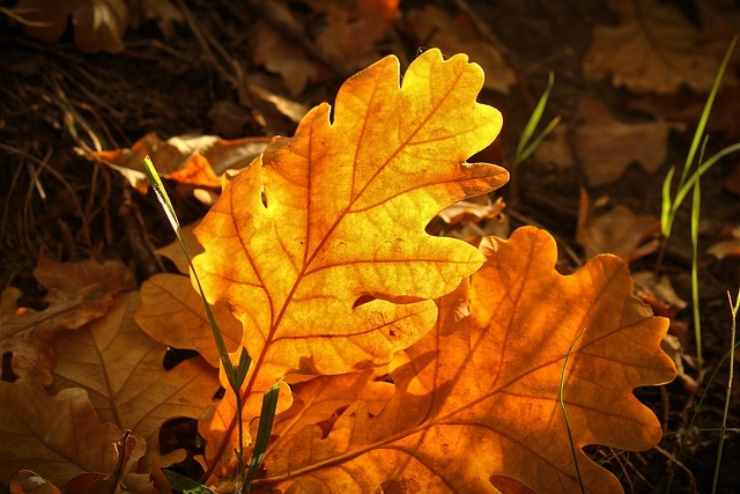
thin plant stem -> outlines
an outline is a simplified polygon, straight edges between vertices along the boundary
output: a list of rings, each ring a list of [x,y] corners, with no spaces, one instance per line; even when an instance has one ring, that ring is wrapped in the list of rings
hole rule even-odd
[[[738,311],[740,311],[740,289],[738,289],[738,293],[735,301],[732,300],[731,294],[728,289],[727,295],[732,318],[731,327],[730,366],[724,406],[723,417],[721,426],[720,437],[715,465],[712,487],[712,494],[716,494],[718,485],[724,445],[727,433],[727,419],[729,412],[729,408],[732,396],[732,390],[734,374],[734,358]]]
[[[570,356],[576,343],[580,338],[585,328],[576,337],[571,344],[565,356],[563,365],[561,369],[559,388],[559,402],[565,425],[571,453],[572,460],[574,465],[581,494],[586,494],[586,490],[583,481],[578,461],[576,449],[565,401],[565,374]]]

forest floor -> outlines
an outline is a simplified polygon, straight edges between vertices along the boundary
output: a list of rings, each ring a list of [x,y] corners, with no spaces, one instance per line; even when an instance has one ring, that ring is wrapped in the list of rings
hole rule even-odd
[[[616,11],[597,1],[558,3],[517,0],[433,2],[435,13],[423,2],[403,2],[384,33],[354,40],[342,57],[320,38],[337,15],[345,22],[362,22],[363,10],[338,13],[320,8],[320,2],[274,2],[293,8],[290,20],[257,2],[191,0],[173,3],[181,14],[171,19],[146,20],[126,32],[123,51],[85,55],[75,45],[69,26],[59,42],[48,44],[28,36],[18,21],[0,14],[1,75],[0,118],[0,201],[3,207],[0,222],[0,284],[22,289],[21,304],[35,308],[44,293],[32,275],[40,252],[61,261],[118,258],[135,269],[139,282],[167,268],[153,251],[174,238],[151,192],[142,195],[118,171],[89,159],[91,152],[127,148],[152,131],[164,139],[181,135],[217,135],[225,139],[292,134],[301,112],[322,101],[331,101],[343,79],[379,56],[394,52],[405,65],[422,49],[433,47],[467,52],[472,60],[481,63],[493,84],[484,88],[480,100],[502,110],[505,128],[493,146],[470,160],[498,163],[512,171],[512,183],[497,193],[507,205],[501,216],[477,221],[473,228],[502,235],[525,223],[545,227],[557,237],[561,253],[558,269],[570,273],[594,253],[616,251],[628,260],[633,273],[642,273],[642,295],[659,313],[673,318],[670,333],[681,346],[675,354],[685,375],[668,385],[637,390],[638,396],[661,418],[665,433],[659,448],[638,453],[591,447],[592,457],[619,477],[628,493],[710,492],[729,367],[717,367],[730,345],[730,315],[726,291],[737,292],[740,278],[740,182],[740,160],[733,154],[703,176],[698,261],[704,364],[701,374],[697,366],[691,302],[691,200],[678,210],[671,237],[661,255],[659,222],[663,179],[673,165],[681,170],[715,72],[740,18],[740,8],[731,2],[712,2],[712,12],[690,1],[656,3],[652,12]],[[707,156],[740,138],[738,64],[732,62],[708,126]],[[556,78],[542,124],[559,115],[562,120],[557,130],[531,158],[512,168],[518,138],[553,72]],[[728,418],[728,432],[719,492],[739,492],[740,477],[740,386],[735,386]],[[194,223],[209,210],[188,185],[169,181],[169,186],[182,224]],[[606,37],[596,44],[598,28],[627,25],[631,15],[651,44],[639,45],[640,31],[629,32],[618,42]],[[460,235],[462,226],[437,224],[437,231]],[[707,249],[725,241],[730,249]],[[664,278],[660,283],[650,280],[650,272]]]

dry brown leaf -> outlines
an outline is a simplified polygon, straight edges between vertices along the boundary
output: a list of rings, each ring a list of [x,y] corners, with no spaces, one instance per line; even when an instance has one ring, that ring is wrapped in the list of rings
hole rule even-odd
[[[740,257],[740,226],[739,226],[732,229],[731,234],[731,238],[728,240],[721,241],[714,244],[707,249],[708,253],[721,260],[728,256],[733,257]]]
[[[596,215],[592,209],[586,190],[581,188],[581,195],[576,240],[584,248],[587,259],[599,254],[608,253],[614,254],[622,258],[628,263],[646,255],[653,253],[659,245],[656,236],[660,231],[660,223],[659,219],[650,215],[635,215],[629,208],[622,206],[617,206],[606,212]]]
[[[711,87],[717,69],[732,36],[731,30],[722,22],[724,14],[713,14],[704,8],[702,15],[705,25],[710,26],[700,32],[681,12],[674,4],[654,0],[635,2],[611,0],[610,4],[620,15],[621,23],[616,26],[598,26],[594,29],[592,45],[583,62],[584,71],[587,77],[598,78],[611,74],[613,84],[639,92],[671,93],[677,90],[684,84],[696,91],[705,92]],[[733,79],[732,75],[728,73],[727,79]]]
[[[0,479],[5,479],[21,468],[30,468],[58,486],[83,474],[98,473],[106,475],[116,471],[118,459],[114,444],[124,435],[114,424],[102,423],[83,389],[73,388],[64,390],[52,397],[40,386],[24,381],[14,383],[0,382],[0,440]],[[130,463],[142,456],[145,443],[141,441],[138,449],[130,454]],[[124,471],[130,466],[126,464]]]
[[[122,263],[110,260],[102,264],[92,260],[73,263],[60,263],[41,257],[34,272],[36,278],[48,291],[45,300],[50,306],[40,311],[14,307],[20,292],[10,288],[2,293],[2,311],[0,315],[0,352],[9,366],[3,372],[9,371],[13,374],[2,378],[11,381],[18,377],[31,379],[46,386],[52,382],[53,353],[48,343],[61,330],[76,330],[91,321],[105,315],[112,303],[114,294],[133,285],[132,275]]]
[[[91,53],[102,51],[116,53],[124,50],[123,37],[128,25],[128,9],[124,0],[67,0],[60,2],[53,0],[21,0],[15,9],[23,13],[23,17],[32,23],[25,25],[26,32],[33,37],[51,43],[57,42],[63,35],[71,18],[74,29],[75,43],[80,50]]]
[[[356,70],[369,64],[381,57],[382,53],[379,49],[378,45],[386,35],[398,13],[399,0],[366,0],[336,1],[316,0],[308,2],[318,11],[326,14],[326,23],[316,37],[317,47],[333,64],[347,71]]]
[[[308,83],[318,82],[324,79],[326,70],[321,65],[314,61],[296,44],[286,39],[262,20],[256,24],[254,34],[255,44],[253,56],[254,62],[281,76],[286,87],[294,97],[301,94]]]
[[[169,244],[156,250],[156,253],[166,257],[172,261],[181,273],[188,274],[190,270],[188,261],[182,250],[179,242],[176,240]],[[194,230],[197,226],[197,222],[189,225],[182,227],[180,231],[180,235],[189,255],[193,257],[203,252],[203,249],[195,236]]]
[[[460,55],[444,61],[439,50],[429,50],[411,63],[400,86],[398,59],[389,56],[349,79],[338,94],[331,122],[327,103],[316,107],[303,119],[294,138],[276,140],[260,159],[232,180],[195,232],[206,251],[193,261],[211,302],[226,300],[245,329],[242,342],[254,360],[243,392],[248,402],[290,371],[305,374],[339,374],[386,363],[398,351],[420,338],[434,323],[437,307],[429,299],[452,290],[460,279],[478,268],[483,257],[472,247],[454,239],[433,237],[425,233],[426,224],[443,208],[466,197],[480,195],[503,184],[509,175],[497,166],[465,163],[465,158],[486,147],[500,131],[501,117],[497,110],[475,102],[484,78],[481,69]],[[233,421],[225,428],[230,441],[235,430]],[[218,451],[231,451],[221,443],[209,443]]]
[[[498,48],[489,41],[481,37],[474,25],[466,16],[460,16],[453,18],[445,11],[438,7],[432,5],[428,5],[421,9],[413,10],[408,13],[407,18],[408,23],[419,41],[428,46],[436,46],[446,53],[452,53],[463,52],[469,54],[470,58],[481,65],[488,76],[485,81],[485,88],[508,94],[509,90],[517,81],[515,73],[507,64]]]
[[[261,137],[250,137],[232,140],[225,140],[215,136],[195,136],[189,135],[173,137],[164,142],[156,133],[152,132],[144,136],[133,145],[131,149],[119,149],[92,153],[91,159],[101,162],[119,171],[135,189],[145,192],[148,188],[143,159],[147,154],[151,157],[161,176],[181,183],[206,187],[221,187],[221,177],[227,170],[244,168],[265,149],[271,138]]]
[[[141,302],[135,314],[135,320],[144,332],[156,340],[164,344],[177,347],[185,342],[190,342],[186,348],[198,351],[208,363],[214,367],[219,368],[219,356],[199,292],[194,290],[188,277],[171,274],[158,274],[146,281],[141,288]],[[238,348],[242,333],[241,323],[232,316],[225,304],[219,303],[212,308],[228,350],[233,352]]]
[[[129,429],[141,437],[148,437],[157,431],[164,420],[179,416],[198,418],[206,412],[219,385],[214,370],[200,359],[188,359],[167,372],[162,366],[166,348],[148,337],[136,324],[133,317],[139,301],[138,292],[130,292],[119,296],[106,316],[90,325],[86,330],[60,334],[54,343],[58,363],[54,369],[55,389],[77,386],[87,389],[91,400],[101,418],[114,424],[121,429]]]
[[[636,293],[638,297],[653,308],[654,312],[667,317],[671,317],[675,316],[677,312],[687,307],[687,302],[679,297],[673,288],[670,278],[666,275],[658,276],[652,271],[643,271],[632,274],[636,285]]]
[[[626,264],[615,256],[598,256],[571,276],[561,276],[554,268],[557,256],[555,241],[544,231],[529,227],[518,229],[508,241],[490,238],[483,248],[489,260],[473,277],[469,291],[470,316],[458,322],[459,292],[441,299],[439,324],[428,336],[407,350],[411,362],[394,372],[397,394],[379,415],[374,417],[362,403],[350,406],[338,419],[327,437],[317,425],[304,428],[266,459],[266,476],[254,484],[296,493],[367,493],[383,491],[445,493],[491,493],[493,476],[498,486],[524,485],[536,492],[563,493],[580,492],[560,403],[560,381],[564,371],[564,397],[581,477],[587,492],[623,493],[619,480],[588,458],[581,448],[593,443],[631,450],[644,450],[658,443],[662,430],[653,412],[633,396],[634,387],[669,382],[676,374],[671,360],[659,347],[668,326],[668,319],[652,317],[648,309],[631,296],[632,286]]]
[[[637,161],[647,173],[655,173],[666,159],[668,134],[670,125],[662,121],[642,123],[624,123],[615,119],[604,104],[586,97],[580,104],[578,111],[584,122],[575,129],[573,140],[574,151],[581,163],[585,174],[590,184],[596,186],[611,183],[620,177],[630,163]]]
[[[465,221],[472,221],[477,222],[487,219],[493,219],[498,217],[506,206],[501,196],[494,202],[490,202],[490,198],[486,197],[486,203],[467,201],[461,201],[445,209],[439,213],[439,217],[448,224],[456,224]]]
[[[737,163],[735,166],[733,171],[723,183],[724,188],[729,191],[738,196],[740,196],[740,163]]]
[[[9,486],[10,494],[61,494],[61,491],[53,484],[37,474],[33,471],[24,469],[16,472],[10,480]]]
[[[569,127],[561,123],[550,134],[544,141],[542,141],[535,151],[534,156],[535,161],[542,163],[552,163],[559,169],[566,169],[571,167],[575,162],[572,149],[568,139]]]

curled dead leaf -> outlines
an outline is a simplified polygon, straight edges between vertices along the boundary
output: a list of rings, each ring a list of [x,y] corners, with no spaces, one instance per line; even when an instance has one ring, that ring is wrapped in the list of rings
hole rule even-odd
[[[143,161],[146,155],[150,156],[162,176],[181,183],[205,187],[221,187],[221,177],[227,170],[244,168],[265,149],[271,138],[261,137],[250,137],[232,140],[225,140],[215,136],[177,136],[164,141],[153,131],[140,139],[129,149],[120,149],[95,152],[90,158],[113,168],[123,175],[134,188],[143,192],[148,188]]]

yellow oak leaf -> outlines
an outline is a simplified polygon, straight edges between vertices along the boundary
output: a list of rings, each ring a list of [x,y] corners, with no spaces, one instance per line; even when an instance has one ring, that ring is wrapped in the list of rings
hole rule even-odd
[[[49,304],[46,309],[39,311],[16,307],[20,292],[11,288],[5,290],[2,295],[2,308],[0,312],[0,352],[10,365],[3,367],[3,380],[12,381],[19,377],[31,379],[46,386],[52,382],[53,355],[49,343],[56,333],[63,330],[75,330],[104,315],[112,304],[114,294],[133,285],[132,275],[122,263],[115,261],[100,263],[90,260],[73,263],[62,263],[41,257],[33,274],[48,291],[44,301]]]
[[[338,93],[332,116],[329,104],[318,105],[303,118],[294,137],[275,140],[258,160],[232,180],[195,232],[205,251],[194,260],[210,302],[226,300],[245,329],[242,342],[254,359],[244,389],[245,398],[263,391],[288,372],[308,374],[340,374],[389,362],[394,353],[411,345],[432,328],[438,312],[432,299],[454,290],[462,278],[477,270],[485,259],[476,249],[458,240],[427,235],[424,227],[442,209],[464,198],[483,194],[506,183],[507,171],[494,165],[465,163],[465,159],[489,145],[499,132],[503,121],[498,110],[475,101],[483,83],[483,71],[461,54],[444,61],[436,48],[420,55],[409,67],[399,85],[399,62],[390,55],[345,81]]]
[[[54,349],[57,355],[57,364],[54,370],[54,388],[82,387],[87,390],[101,418],[114,424],[121,429],[129,429],[141,437],[148,437],[159,430],[161,423],[170,418],[180,416],[198,418],[206,412],[219,385],[215,370],[199,358],[187,360],[168,371],[163,368],[163,360],[166,347],[148,337],[136,324],[133,317],[139,300],[138,292],[128,292],[118,297],[107,315],[83,330],[61,333],[54,343]]]
[[[641,451],[657,444],[662,430],[652,411],[635,399],[634,387],[664,383],[675,377],[675,366],[659,347],[669,320],[654,316],[631,295],[632,285],[626,264],[614,255],[597,256],[571,276],[560,275],[554,268],[557,256],[555,240],[544,231],[529,227],[517,230],[508,241],[488,237],[481,249],[488,255],[484,267],[472,277],[468,290],[469,315],[460,319],[463,288],[440,300],[440,316],[435,330],[406,351],[410,361],[394,372],[396,395],[377,417],[363,403],[352,404],[338,419],[327,436],[319,426],[307,426],[289,438],[266,459],[266,476],[254,482],[258,486],[283,492],[342,493],[398,492],[463,493],[524,492],[522,485],[536,492],[559,493],[581,492],[573,460],[576,456],[585,492],[623,493],[618,480],[587,457],[582,448],[590,443]],[[573,437],[574,450],[569,446],[568,423]],[[561,405],[561,397],[567,414],[567,423]]]
[[[214,367],[219,367],[219,355],[213,338],[213,334],[200,295],[193,288],[188,277],[171,274],[159,274],[152,277],[143,284],[141,290],[141,303],[135,314],[135,320],[142,330],[157,341],[176,348],[185,349],[193,349],[199,352],[208,363]],[[238,347],[242,333],[242,326],[231,314],[223,303],[214,305],[213,310],[228,350],[233,352]]]
[[[81,475],[91,473],[110,474],[120,467],[114,444],[122,438],[123,434],[115,425],[101,422],[83,389],[77,388],[66,389],[53,396],[34,383],[21,380],[15,383],[0,382],[0,446],[0,480],[5,481],[15,472],[22,468],[32,469],[45,479],[55,484],[61,485]],[[136,450],[127,452],[131,461],[137,460],[143,455],[144,441],[139,441]]]

